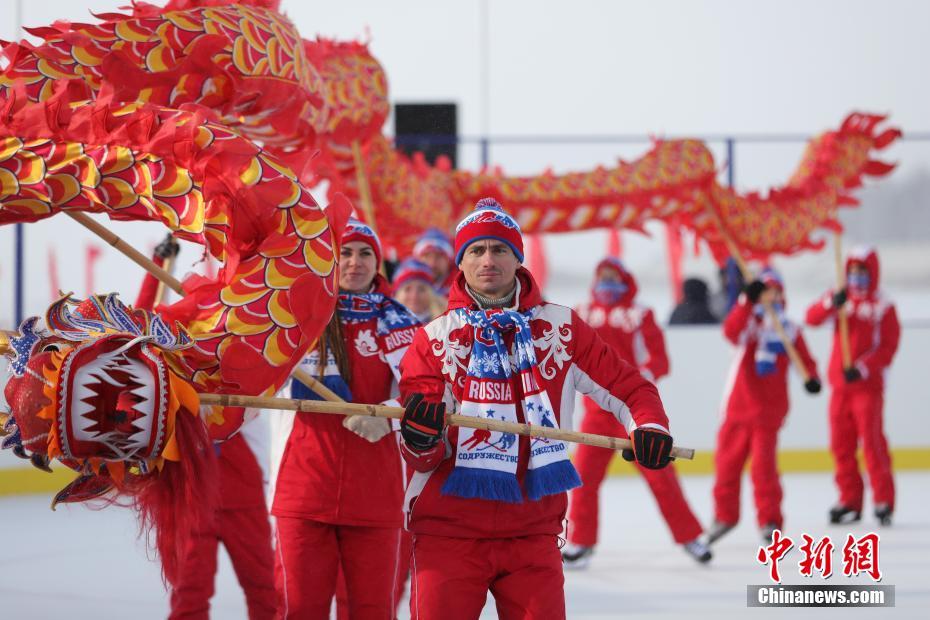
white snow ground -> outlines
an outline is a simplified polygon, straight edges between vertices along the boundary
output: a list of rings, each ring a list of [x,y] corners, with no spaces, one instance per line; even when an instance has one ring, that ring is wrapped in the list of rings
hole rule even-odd
[[[748,485],[743,494],[744,515],[740,526],[717,544],[711,565],[699,566],[674,545],[644,483],[639,478],[611,478],[602,489],[602,541],[587,571],[566,573],[567,616],[572,619],[629,618],[784,618],[926,618],[930,605],[930,520],[925,492],[930,479],[929,472],[898,473],[899,505],[893,527],[882,529],[879,559],[884,584],[896,586],[896,608],[863,609],[763,609],[746,607],[746,585],[768,583],[768,569],[754,560],[759,543]],[[57,512],[48,511],[48,497],[32,496],[0,499],[0,618],[65,618],[72,620],[120,618],[155,619],[167,616],[167,600],[160,581],[158,564],[147,559],[143,544],[136,539],[135,523],[129,510],[114,508],[94,512],[81,507],[60,507]],[[825,583],[818,576],[808,581],[798,575],[799,552],[796,547],[780,565],[784,583],[847,584],[852,580],[842,576],[842,545],[848,532],[858,537],[876,527],[871,515],[855,526],[826,526],[825,513],[835,494],[828,474],[797,474],[784,476],[786,534],[797,541],[805,531],[815,538],[830,534],[834,541],[834,576]],[[246,618],[244,601],[227,558],[222,555],[213,605],[214,619]],[[711,518],[710,476],[692,476],[683,479],[687,495],[702,523]],[[490,602],[481,618],[495,618],[494,605]],[[871,584],[869,577],[852,581]]]

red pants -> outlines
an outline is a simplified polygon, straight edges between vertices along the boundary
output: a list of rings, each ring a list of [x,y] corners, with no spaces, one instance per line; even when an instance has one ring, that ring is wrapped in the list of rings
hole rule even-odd
[[[272,535],[267,511],[263,506],[249,509],[218,510],[214,524],[190,539],[187,543],[177,586],[171,591],[171,619],[209,618],[209,601],[214,592],[214,577],[216,572],[218,544],[222,542],[230,556],[237,578],[244,591],[248,608],[249,618],[253,620],[274,618],[276,603],[274,584],[274,564],[271,540]]]
[[[782,492],[777,465],[777,440],[778,428],[763,427],[756,424],[725,420],[719,431],[715,456],[716,477],[713,490],[716,520],[729,524],[737,524],[740,512],[740,490],[742,473],[747,459],[751,456],[750,472],[757,512],[757,521],[760,526],[771,524],[781,527],[783,523],[781,508]]]
[[[408,531],[401,529],[400,534],[397,565],[394,585],[395,589],[394,600],[394,618],[398,617],[399,608],[410,572],[412,549],[412,536]],[[340,569],[338,577],[336,595],[336,620],[351,620],[349,613],[349,606],[344,574]]]
[[[556,620],[565,618],[564,583],[561,558],[556,536],[540,535],[517,538],[488,539],[451,538],[423,535],[414,535],[412,570],[411,620],[475,620],[480,616],[490,590],[495,599],[498,616],[501,620],[538,619]]]
[[[570,496],[568,537],[570,542],[584,546],[595,546],[598,537],[599,491],[610,462],[616,453],[611,450],[584,445],[579,445],[574,455],[573,462],[583,482],[582,486],[571,491]],[[647,482],[676,543],[680,544],[694,540],[702,533],[702,528],[684,496],[673,465],[656,471],[636,465]],[[622,424],[607,413],[595,411],[585,415],[581,425],[581,432],[597,433],[627,439],[628,435]],[[593,416],[596,421],[588,422]]]
[[[276,522],[277,548],[275,556],[275,583],[279,598],[279,617],[307,620],[320,619],[328,620],[340,570],[344,576],[349,617],[354,620],[377,619],[391,620],[394,615],[394,586],[400,528],[383,528],[333,525],[299,518],[277,517]]]
[[[894,508],[895,494],[891,459],[883,429],[883,393],[860,389],[849,389],[839,388],[832,391],[829,410],[831,450],[836,464],[835,480],[839,490],[841,504],[857,510],[862,510],[864,487],[856,454],[857,444],[861,442],[875,504],[885,503]]]
[[[413,542],[413,536],[408,530],[402,530],[400,536],[400,540],[396,582],[395,585],[395,604],[398,605],[403,596],[406,583],[410,575],[410,571],[412,562]]]

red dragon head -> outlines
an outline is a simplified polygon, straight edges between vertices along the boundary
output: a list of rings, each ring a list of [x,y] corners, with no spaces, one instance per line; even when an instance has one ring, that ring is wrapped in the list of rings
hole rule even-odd
[[[98,500],[108,503],[130,503],[139,510],[144,526],[153,526],[166,577],[173,582],[183,532],[212,511],[215,457],[193,386],[181,376],[189,373],[177,353],[191,345],[190,337],[181,327],[168,325],[157,315],[125,306],[113,295],[92,297],[82,301],[67,296],[54,303],[46,313],[44,330],[37,316],[26,320],[7,345],[11,375],[4,392],[11,412],[4,414],[1,446],[45,470],[53,458],[80,473],[75,480],[57,494],[53,503]]]
[[[199,407],[195,391],[173,368],[180,362],[173,353],[190,346],[190,337],[179,327],[170,328],[156,315],[124,306],[114,294],[78,301],[66,296],[52,305],[45,316],[47,331],[37,330],[38,317],[25,320],[18,335],[9,340],[13,352],[12,375],[4,392],[13,417],[6,423],[10,432],[3,444],[40,465],[55,457],[80,472],[90,469],[99,474],[102,466],[117,485],[126,475],[126,466],[144,472],[166,460],[179,460],[175,424],[178,414],[197,416]]]

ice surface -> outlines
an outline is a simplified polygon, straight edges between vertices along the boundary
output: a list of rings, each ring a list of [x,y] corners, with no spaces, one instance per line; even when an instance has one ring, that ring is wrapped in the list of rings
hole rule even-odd
[[[838,548],[834,553],[834,570],[838,572],[826,584],[872,583],[868,577],[851,580],[841,575],[843,541],[848,532],[858,537],[873,529],[881,534],[879,562],[884,576],[882,583],[896,586],[896,609],[847,610],[839,609],[763,609],[746,607],[746,585],[768,583],[768,569],[754,560],[759,544],[749,486],[744,487],[741,525],[715,546],[715,558],[709,566],[700,566],[674,544],[643,481],[637,478],[608,479],[602,490],[601,542],[588,570],[565,574],[568,618],[734,618],[747,617],[790,618],[924,618],[930,606],[930,572],[926,559],[930,549],[930,518],[925,494],[930,474],[923,472],[898,473],[899,506],[893,527],[878,530],[869,508],[864,521],[853,526],[827,526],[826,513],[836,494],[828,474],[796,474],[785,476],[785,534],[798,541],[803,531],[817,538],[830,534]],[[144,545],[136,537],[136,524],[129,510],[113,508],[100,511],[64,506],[49,512],[47,496],[8,497],[0,500],[0,618],[67,618],[74,620],[130,617],[140,620],[165,618],[168,607],[157,564],[147,558]],[[222,554],[213,604],[213,618],[246,618],[244,601],[227,558]],[[691,476],[683,478],[684,489],[698,517],[705,523],[711,518],[711,477]],[[797,573],[799,554],[795,548],[781,564],[784,583],[825,583],[817,576],[807,581]],[[497,617],[490,603],[481,618]]]

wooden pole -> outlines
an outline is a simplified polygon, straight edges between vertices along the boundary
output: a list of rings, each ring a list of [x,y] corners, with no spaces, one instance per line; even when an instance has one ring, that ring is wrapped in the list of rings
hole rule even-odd
[[[211,405],[245,407],[265,409],[278,409],[341,415],[363,415],[382,418],[401,419],[404,413],[403,408],[378,405],[338,402],[230,395],[200,394],[200,400],[202,405]],[[615,450],[632,449],[632,443],[628,440],[611,437],[565,430],[535,425],[506,422],[497,420],[452,414],[446,414],[446,420],[448,424],[464,427],[536,437],[554,439]],[[693,459],[694,449],[673,447],[671,454],[676,458]]]
[[[763,303],[766,314],[770,320],[791,361],[804,382],[809,381],[811,377],[799,353],[785,331],[780,319],[772,306],[767,303]],[[711,204],[707,202],[706,207],[716,224],[720,234],[730,253],[736,261],[744,278],[748,282],[752,280],[754,276],[740,253],[739,249],[725,228],[721,219]]]
[[[227,395],[200,394],[201,403],[205,405],[234,406],[302,411],[346,415],[367,415],[377,417],[400,419],[405,409],[375,405],[346,403],[336,394],[303,370],[296,368],[291,376],[327,400],[322,401]],[[617,438],[544,427],[449,414],[446,419],[449,424],[465,427],[512,433],[522,435],[556,439],[615,450],[632,449],[631,441]],[[129,257],[183,297],[184,292],[179,282],[168,273],[99,223],[80,212],[68,212],[71,216]],[[694,450],[686,448],[672,448],[672,457],[693,460]],[[5,346],[0,339],[0,347]]]
[[[849,339],[848,320],[845,304],[837,310],[837,317],[842,361],[844,370],[852,367],[852,359]],[[834,235],[834,254],[835,260],[837,284],[836,293],[846,287],[846,280],[845,267],[842,254],[842,234],[837,231]]]
[[[181,296],[185,295],[180,281],[175,278],[165,270],[154,263],[151,259],[144,255],[107,228],[83,212],[75,211],[65,211],[66,214],[93,232],[110,245],[121,252]]]
[[[80,223],[156,277],[160,283],[166,285],[181,296],[186,296],[180,282],[167,271],[159,266],[107,228],[82,212],[70,211],[67,214]],[[307,373],[297,368],[291,375],[296,379],[321,396],[330,400],[342,401],[339,397]],[[8,338],[0,333],[0,354],[4,353],[4,347],[8,349]]]

